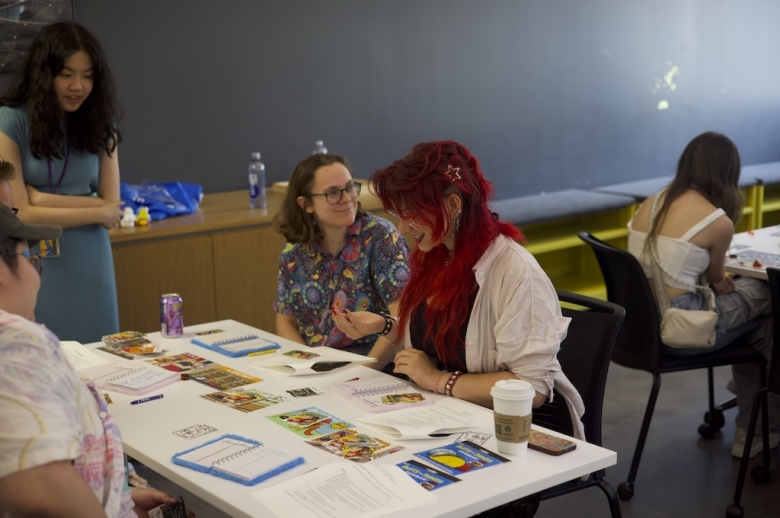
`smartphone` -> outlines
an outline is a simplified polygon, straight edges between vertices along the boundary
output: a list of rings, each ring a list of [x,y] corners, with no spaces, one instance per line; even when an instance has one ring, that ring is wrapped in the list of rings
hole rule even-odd
[[[182,497],[179,497],[176,503],[171,505],[167,504],[163,504],[149,511],[149,518],[187,518],[187,512]]]
[[[576,448],[576,443],[559,437],[534,430],[531,429],[528,447],[551,455],[560,455],[573,450]]]

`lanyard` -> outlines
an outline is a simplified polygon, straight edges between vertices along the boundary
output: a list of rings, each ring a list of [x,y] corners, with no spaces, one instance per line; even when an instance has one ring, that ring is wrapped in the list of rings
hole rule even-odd
[[[47,161],[48,171],[49,193],[54,193],[60,186],[63,180],[66,173],[68,164],[69,156],[69,147],[66,147],[66,152],[63,167],[57,185],[55,186],[52,185],[52,165],[51,160]]]

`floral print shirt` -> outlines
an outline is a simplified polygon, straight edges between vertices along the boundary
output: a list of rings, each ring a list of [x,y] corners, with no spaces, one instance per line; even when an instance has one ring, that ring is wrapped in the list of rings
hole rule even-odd
[[[92,383],[86,384],[79,379],[64,354],[56,337],[44,327],[12,314],[0,310],[0,478],[28,469],[56,461],[71,460],[75,470],[92,489],[108,517],[135,517],[131,495],[127,485],[124,457],[120,434],[103,398]],[[0,517],[9,516],[0,506]]]
[[[331,308],[386,313],[388,303],[398,298],[409,277],[407,257],[409,252],[406,242],[389,221],[367,214],[348,227],[344,246],[333,256],[316,244],[288,244],[280,256],[277,298],[273,307],[279,314],[296,317],[299,332],[309,346],[327,346],[367,355],[377,338],[375,334],[353,341],[337,328],[331,317]]]

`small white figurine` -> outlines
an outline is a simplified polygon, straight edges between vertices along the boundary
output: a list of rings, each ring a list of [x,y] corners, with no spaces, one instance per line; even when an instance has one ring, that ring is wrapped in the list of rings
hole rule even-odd
[[[130,227],[135,227],[135,215],[133,209],[130,207],[126,207],[124,210],[123,215],[120,221],[120,226],[125,228]]]

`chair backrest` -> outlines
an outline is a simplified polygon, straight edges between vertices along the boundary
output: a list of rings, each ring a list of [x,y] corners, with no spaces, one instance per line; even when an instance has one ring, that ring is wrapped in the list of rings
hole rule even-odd
[[[658,309],[647,278],[638,260],[628,252],[603,242],[586,232],[580,232],[579,237],[593,248],[606,284],[608,300],[623,307],[626,312],[626,320],[619,333],[612,359],[620,365],[631,368],[653,371],[658,369],[661,344]]]
[[[585,435],[588,442],[601,446],[601,424],[604,395],[607,375],[614,344],[625,315],[624,309],[615,304],[573,293],[558,291],[559,301],[583,307],[582,310],[563,307],[563,315],[571,318],[566,337],[561,346],[558,357],[562,370],[581,395],[585,406],[585,413],[583,420]]]
[[[768,387],[770,391],[776,394],[780,394],[780,269],[768,267],[767,272],[772,304],[773,338],[773,351],[769,373],[768,382]]]

